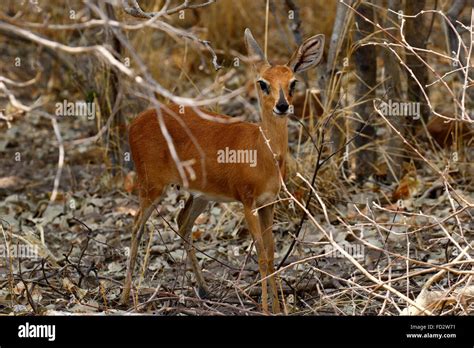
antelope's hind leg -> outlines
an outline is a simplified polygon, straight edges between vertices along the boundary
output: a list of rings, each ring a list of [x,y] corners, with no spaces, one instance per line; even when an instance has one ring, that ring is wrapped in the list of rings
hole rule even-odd
[[[130,292],[132,284],[133,273],[135,266],[138,251],[138,247],[148,219],[159,202],[163,192],[163,188],[154,189],[150,194],[140,193],[140,208],[135,218],[132,230],[132,234],[130,250],[127,263],[126,277],[124,282],[122,295],[120,303],[125,305],[129,303]]]
[[[202,271],[196,256],[195,249],[193,246],[192,235],[192,228],[196,219],[207,207],[208,201],[202,197],[190,195],[190,196],[186,202],[185,206],[180,212],[177,219],[179,230],[178,232],[183,239],[185,249],[198,285],[199,295],[201,298],[205,298],[209,296],[209,290],[202,274]]]

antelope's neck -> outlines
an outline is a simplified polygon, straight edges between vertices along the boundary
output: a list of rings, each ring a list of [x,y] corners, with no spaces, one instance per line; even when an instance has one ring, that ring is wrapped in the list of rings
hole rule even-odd
[[[280,163],[284,162],[286,155],[288,147],[288,124],[287,117],[278,118],[274,116],[271,111],[270,112],[262,115],[262,120],[260,123],[260,125],[266,138],[270,140],[270,146],[274,154],[278,155],[278,160]]]

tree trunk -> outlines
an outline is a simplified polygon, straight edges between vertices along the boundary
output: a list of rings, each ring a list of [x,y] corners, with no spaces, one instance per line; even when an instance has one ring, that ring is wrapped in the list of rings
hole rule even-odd
[[[384,63],[384,87],[387,101],[396,102],[401,102],[404,98],[403,86],[401,78],[403,76],[400,68],[400,64],[398,60],[392,52],[385,47],[381,52]],[[401,178],[402,172],[402,166],[406,153],[405,145],[402,139],[390,129],[390,138],[387,151],[389,163],[387,163],[388,169],[387,177],[391,182]],[[401,117],[390,117],[388,119],[391,123],[404,137],[406,133],[406,120]],[[397,21],[397,15],[391,12],[387,11],[384,28],[388,28],[392,27],[392,23]],[[401,8],[400,0],[389,0],[388,7],[397,13]],[[400,37],[398,29],[391,31],[392,36]],[[388,40],[390,38],[384,38]]]
[[[103,98],[104,102],[101,106],[108,118],[113,117],[108,133],[108,154],[111,164],[111,170],[113,175],[117,174],[122,168],[128,164],[124,162],[124,153],[128,150],[126,119],[120,109],[119,100],[120,81],[115,70],[110,68],[107,74],[107,80]],[[117,37],[114,35],[113,31],[108,29],[105,33],[105,41],[112,49],[120,55],[121,53],[121,44]],[[109,3],[104,3],[104,8],[105,12],[110,20],[116,20],[114,7]]]
[[[354,141],[357,150],[355,161],[355,173],[358,180],[362,180],[372,174],[374,170],[375,152],[370,146],[375,136],[375,128],[368,122],[370,117],[373,113],[373,101],[375,97],[375,92],[374,88],[376,81],[376,53],[375,46],[371,45],[366,45],[358,48],[355,52],[355,60],[357,79],[355,90],[355,97],[357,104],[354,108],[354,128],[356,131],[356,137]],[[373,30],[373,25],[364,19],[366,18],[373,21],[374,16],[373,8],[363,2],[357,9],[361,15],[356,14],[356,21],[357,27],[355,30],[354,41],[360,44],[366,37],[372,34]]]
[[[469,60],[466,57],[465,51],[462,49],[458,49],[459,41],[455,31],[453,30],[449,24],[443,21],[443,29],[448,39],[448,53],[451,55],[457,55],[459,50],[459,59],[463,67],[470,64]],[[446,14],[453,27],[459,32],[461,25],[457,21],[459,18],[466,5],[471,9],[474,5],[474,1],[461,0],[457,0],[453,2],[451,7]],[[469,87],[466,91],[470,99],[474,101],[474,89]],[[465,73],[461,69],[458,73],[459,78],[463,82],[465,78]],[[468,75],[470,79],[474,79],[474,70],[469,68]]]
[[[339,66],[337,57],[341,52],[346,33],[350,11],[348,5],[352,5],[352,1],[346,2],[348,4],[338,3],[335,20],[330,40],[326,64],[319,70],[321,71],[319,81],[321,92],[321,97],[323,104],[325,110],[332,110],[337,107],[337,102],[340,97],[340,93],[342,74],[337,74],[339,70]],[[337,151],[342,147],[346,140],[345,134],[346,126],[346,118],[344,114],[336,111],[331,128],[331,152],[333,153]],[[343,152],[342,151],[335,158],[340,158]]]
[[[430,110],[419,84],[422,86],[426,85],[428,77],[427,69],[424,63],[412,53],[408,50],[406,50],[406,64],[412,71],[419,83],[411,76],[408,76],[407,86],[408,88],[407,93],[408,101],[413,102],[420,103],[421,116],[426,123],[428,121]],[[429,27],[425,24],[423,16],[419,16],[416,18],[406,18],[406,25],[405,36],[409,45],[422,49],[426,49],[426,44],[429,34]],[[418,0],[414,1],[406,1],[405,12],[408,15],[415,15],[422,11],[425,7],[425,0]],[[426,54],[420,51],[416,51],[420,58],[426,61]],[[414,131],[413,120],[411,117],[411,130]]]

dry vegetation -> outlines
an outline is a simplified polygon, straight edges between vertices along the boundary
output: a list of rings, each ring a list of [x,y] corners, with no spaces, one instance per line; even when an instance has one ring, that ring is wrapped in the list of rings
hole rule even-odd
[[[173,96],[202,99],[217,98],[206,108],[253,121],[259,120],[253,75],[247,61],[242,32],[248,26],[262,45],[268,36],[268,55],[274,62],[284,62],[297,45],[294,39],[324,32],[328,47],[336,18],[337,2],[308,0],[271,1],[267,13],[266,0],[221,0],[202,7],[162,17],[150,24],[124,13],[119,1],[4,1],[0,6],[0,48],[3,62],[0,68],[0,236],[3,253],[0,263],[0,314],[26,314],[142,312],[200,315],[259,314],[259,275],[252,244],[238,204],[213,203],[198,219],[192,235],[213,295],[209,300],[198,298],[181,239],[176,233],[176,218],[186,193],[170,188],[161,215],[155,214],[148,223],[149,233],[142,244],[133,305],[128,308],[118,306],[132,222],[138,206],[133,184],[133,164],[127,158],[126,126],[135,115],[158,101],[164,103],[172,100],[155,85],[136,82],[133,73],[148,77]],[[382,315],[419,314],[472,315],[474,307],[473,259],[474,207],[472,58],[474,13],[468,2],[456,18],[463,57],[450,54],[446,15],[453,6],[452,0],[425,1],[425,12],[415,19],[388,12],[389,1],[367,1],[374,14],[371,33],[356,41],[357,3],[348,4],[332,69],[325,64],[305,76],[307,89],[300,83],[289,131],[290,145],[286,189],[281,192],[274,225],[278,264],[285,259],[278,271],[285,314]],[[420,101],[428,108],[429,119],[393,118],[381,112],[381,101],[395,100],[394,90],[400,90],[399,100],[411,100],[406,91],[416,78],[406,66],[413,55],[418,65],[427,67],[427,81],[422,86],[429,100]],[[360,79],[355,52],[362,47],[376,49],[376,83],[370,94],[357,98]],[[65,100],[95,102],[96,117],[55,117],[56,103]],[[399,33],[404,20],[408,29],[414,20],[426,26],[426,51],[416,50]],[[73,52],[39,42],[39,37],[71,47],[99,45],[114,54],[109,58],[98,51]],[[14,258],[5,247],[34,246],[40,258]],[[102,23],[78,28],[73,25],[99,20],[105,14],[130,27],[110,27]],[[209,48],[192,38],[184,38],[175,30],[184,30],[200,40],[208,40],[222,68],[216,72]],[[361,145],[354,141],[363,124],[373,128],[374,135]],[[145,12],[159,11],[165,1],[140,1]],[[302,26],[294,32],[296,20],[287,18],[290,4],[296,5]],[[358,171],[367,153],[374,158],[362,174]],[[361,105],[371,112],[361,116],[356,110]],[[357,247],[361,254],[348,252],[347,246]],[[227,95],[239,89],[238,97]],[[314,175],[314,190],[309,189]],[[172,1],[170,8],[182,2]]]

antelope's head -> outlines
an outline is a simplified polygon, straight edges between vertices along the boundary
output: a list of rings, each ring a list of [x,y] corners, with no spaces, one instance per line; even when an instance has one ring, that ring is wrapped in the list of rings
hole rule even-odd
[[[315,66],[320,62],[323,55],[324,45],[324,35],[320,34],[309,38],[302,43],[293,54],[286,65],[271,65],[264,55],[262,50],[254,38],[248,27],[245,31],[245,41],[249,55],[254,58],[253,62],[257,75],[258,92],[261,105],[263,112],[267,114],[272,113],[276,117],[284,117],[293,112],[292,101],[297,81],[296,74],[307,70]]]

